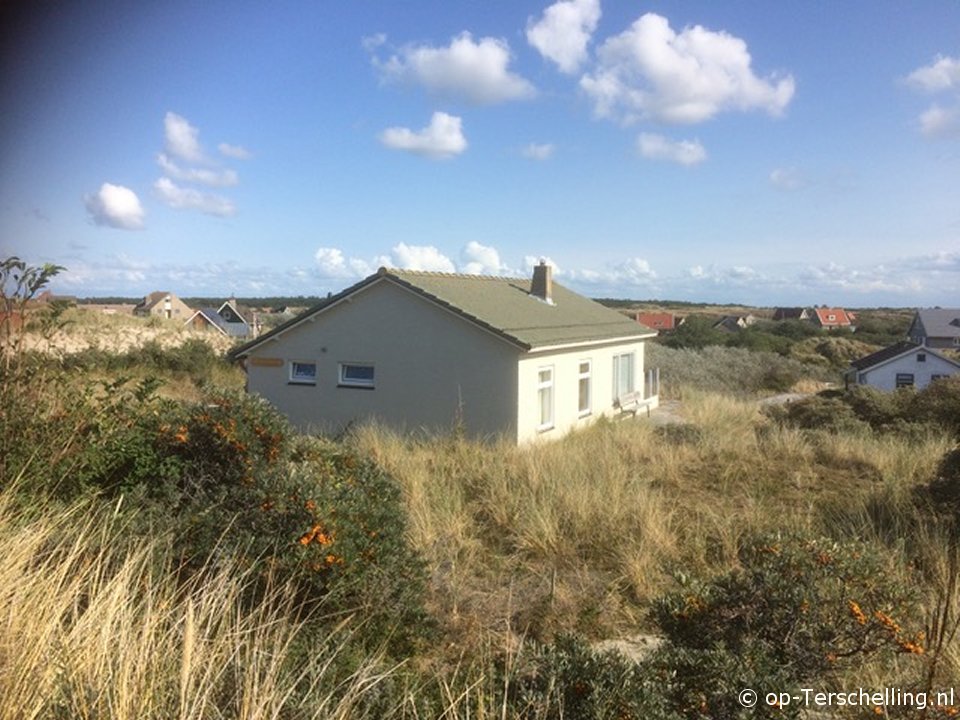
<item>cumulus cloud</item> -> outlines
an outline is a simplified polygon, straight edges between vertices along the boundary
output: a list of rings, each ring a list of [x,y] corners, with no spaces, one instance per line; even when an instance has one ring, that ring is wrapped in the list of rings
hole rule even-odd
[[[960,107],[948,109],[943,108],[938,105],[934,105],[920,115],[919,122],[921,133],[928,137],[951,137],[960,135]]]
[[[176,157],[187,162],[200,163],[206,162],[205,154],[199,141],[199,130],[183,117],[173,112],[167,112],[164,119],[165,141],[167,152]]]
[[[532,17],[528,21],[526,35],[528,42],[546,58],[554,62],[562,72],[570,74],[577,72],[587,56],[587,46],[601,16],[599,0],[561,0],[546,8],[541,18],[535,22]]]
[[[707,159],[706,150],[698,140],[690,141],[676,141],[670,140],[659,134],[647,133],[641,133],[638,138],[637,145],[640,154],[647,159],[668,161],[687,166],[697,165]]]
[[[461,251],[461,262],[460,271],[467,274],[484,275],[498,275],[509,274],[509,269],[502,261],[496,248],[484,245],[475,241],[470,241]]]
[[[463,134],[461,118],[442,112],[435,112],[432,116],[430,124],[425,128],[416,132],[407,128],[399,127],[388,128],[381,133],[380,140],[384,145],[392,149],[402,150],[434,159],[446,159],[460,154],[466,150],[467,142]]]
[[[213,194],[201,192],[192,188],[186,188],[176,185],[169,177],[161,177],[153,185],[156,194],[164,203],[175,209],[187,209],[198,210],[206,214],[221,217],[228,217],[236,214],[236,205],[227,198]]]
[[[381,264],[399,269],[421,271],[444,272],[456,273],[456,267],[452,261],[435,247],[429,246],[408,245],[401,242],[392,248],[389,256],[380,257]]]
[[[374,60],[384,79],[390,81],[419,84],[434,94],[465,100],[476,105],[494,104],[512,100],[531,98],[536,90],[527,80],[508,70],[510,51],[506,41],[486,36],[475,43],[470,32],[464,32],[452,39],[448,46],[432,47],[427,45],[407,46],[385,61]]]
[[[92,219],[97,225],[129,230],[138,230],[143,228],[145,213],[138,197],[134,191],[126,187],[109,183],[103,183],[97,193],[88,195],[84,198],[85,206]]]
[[[939,55],[930,65],[919,68],[906,77],[906,83],[914,89],[928,94],[945,93],[952,94],[955,103],[953,107],[944,107],[936,103],[932,105],[918,117],[919,132],[930,138],[960,136],[960,60]]]
[[[252,155],[250,151],[243,147],[226,143],[220,143],[217,148],[221,154],[229,158],[243,160],[249,159]]]
[[[595,115],[629,124],[641,120],[651,120],[672,124],[690,124],[705,121],[724,111],[762,110],[772,115],[780,115],[793,97],[795,86],[792,76],[760,78],[752,71],[750,54],[744,41],[727,33],[711,31],[700,26],[688,27],[678,33],[672,30],[667,19],[652,12],[641,17],[626,31],[605,41],[598,51],[598,64],[594,71],[581,79],[580,86],[593,101]]]
[[[550,158],[553,154],[555,150],[555,145],[548,143],[530,143],[522,149],[521,153],[525,158],[542,161]]]
[[[159,153],[157,157],[158,164],[169,177],[186,182],[197,183],[217,187],[224,187],[237,185],[239,181],[239,175],[232,169],[186,168],[180,166],[164,153]]]
[[[568,271],[567,276],[571,282],[603,287],[607,289],[619,288],[624,289],[640,286],[648,286],[659,277],[647,260],[635,256],[619,263],[609,264],[604,268],[599,270],[589,269],[577,269]]]
[[[960,60],[949,57],[938,55],[932,64],[916,69],[906,77],[908,84],[921,91],[933,93],[951,89],[960,88]]]
[[[314,257],[317,268],[321,277],[328,278],[361,278],[370,274],[372,270],[369,264],[361,259],[353,258],[345,258],[341,250],[334,248],[320,247],[316,252]]]

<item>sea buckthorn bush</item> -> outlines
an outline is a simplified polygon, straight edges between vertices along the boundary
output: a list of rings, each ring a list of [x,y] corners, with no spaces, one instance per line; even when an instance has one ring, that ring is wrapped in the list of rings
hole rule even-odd
[[[924,635],[911,629],[916,599],[908,584],[897,579],[876,551],[861,542],[838,542],[794,536],[762,536],[744,543],[739,555],[740,568],[707,582],[685,582],[685,587],[658,600],[654,607],[655,619],[668,640],[651,663],[659,667],[672,703],[689,717],[725,717],[788,716],[798,708],[757,708],[748,712],[739,704],[738,693],[742,688],[792,690],[805,681],[816,680],[825,686],[843,672],[878,654],[917,656],[924,654]]]
[[[684,716],[668,707],[665,696],[660,690],[660,679],[646,667],[614,650],[595,651],[582,639],[573,635],[560,635],[552,644],[539,647],[524,669],[516,671],[508,686],[508,703],[512,717],[535,720],[561,720],[566,717],[581,720],[680,720]]]
[[[218,392],[195,404],[149,398],[130,405],[129,415],[98,430],[96,449],[83,467],[84,484],[118,501],[122,497],[153,523],[176,525],[179,555],[185,572],[209,572],[239,560],[243,567],[257,566],[262,583],[253,590],[257,593],[278,582],[292,585],[302,612],[342,616],[353,613],[364,630],[358,634],[397,649],[410,644],[427,629],[421,602],[425,586],[423,564],[406,537],[406,519],[399,487],[375,465],[331,442],[301,437],[294,453],[291,429],[281,415],[261,399],[241,393]]]

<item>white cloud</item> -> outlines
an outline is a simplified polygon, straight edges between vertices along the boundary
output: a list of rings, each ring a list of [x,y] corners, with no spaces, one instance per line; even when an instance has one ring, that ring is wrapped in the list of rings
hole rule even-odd
[[[249,159],[252,155],[250,151],[243,147],[226,143],[220,143],[217,148],[222,155],[235,159],[244,160]]]
[[[136,193],[127,187],[104,182],[98,192],[84,197],[85,206],[93,221],[98,225],[129,230],[138,230],[144,227],[145,212]]]
[[[525,158],[542,161],[550,158],[553,154],[555,150],[555,145],[548,143],[530,143],[522,149],[521,153]]]
[[[532,276],[533,269],[543,261],[552,268],[552,272],[554,276],[562,276],[564,273],[552,258],[545,256],[536,256],[528,255],[523,257],[523,263],[522,274],[525,276]]]
[[[934,105],[920,115],[919,122],[921,133],[928,137],[951,137],[960,135],[960,107],[949,109],[945,109],[937,105]]]
[[[789,191],[800,189],[805,185],[805,181],[801,174],[794,168],[777,168],[770,172],[769,178],[770,184],[775,188],[780,190]]]
[[[481,105],[528,98],[535,94],[535,89],[528,81],[508,70],[510,51],[506,41],[486,36],[475,43],[469,31],[452,38],[450,45],[445,47],[433,47],[425,45],[405,47],[383,63],[375,58],[374,62],[386,80],[420,84],[429,91],[442,96],[463,99],[471,103]]]
[[[372,35],[363,37],[361,40],[361,45],[364,50],[368,52],[372,52],[386,43],[387,39],[387,34],[380,32]]]
[[[601,16],[599,0],[561,0],[546,8],[540,20],[535,23],[531,17],[527,25],[526,36],[529,43],[545,57],[556,63],[561,71],[570,74],[577,72],[587,56],[587,46]]]
[[[320,276],[324,278],[361,278],[371,274],[372,270],[369,264],[362,260],[354,258],[345,258],[341,250],[334,248],[320,247],[316,252],[314,257]]]
[[[592,286],[601,286],[609,291],[618,288],[625,290],[639,286],[647,287],[659,278],[647,260],[638,257],[628,258],[619,264],[611,264],[602,270],[584,269],[571,270],[566,274],[571,282],[584,284]]]
[[[432,246],[424,246],[408,245],[401,242],[392,248],[389,257],[381,257],[381,264],[399,269],[421,271],[446,272],[453,273],[457,271],[453,262],[436,248]]]
[[[580,87],[593,99],[595,115],[629,124],[641,120],[652,120],[665,123],[690,124],[705,121],[724,111],[763,110],[772,115],[780,115],[793,97],[795,86],[792,76],[761,78],[756,76],[751,68],[751,57],[744,41],[725,32],[714,32],[699,26],[687,27],[678,33],[672,30],[667,18],[648,12],[621,34],[607,39],[597,52],[599,60],[594,72],[581,78]]]
[[[641,133],[637,141],[638,150],[642,156],[648,159],[669,161],[688,166],[696,165],[706,160],[707,156],[705,149],[698,140],[690,141],[672,141],[659,134]]]
[[[199,142],[199,130],[188,122],[184,117],[172,112],[167,112],[164,119],[165,137],[166,148],[168,152],[176,157],[189,162],[200,163],[206,162],[205,154]]]
[[[409,152],[435,159],[446,159],[460,154],[466,150],[467,142],[462,131],[461,118],[441,112],[434,112],[429,126],[417,132],[401,127],[388,128],[381,133],[380,140],[384,145],[390,148]]]
[[[158,197],[167,205],[176,209],[195,209],[207,214],[222,217],[228,217],[236,214],[236,205],[230,200],[222,196],[201,192],[191,188],[185,188],[177,185],[167,177],[163,177],[154,182],[154,189]]]
[[[718,267],[712,264],[705,268],[700,264],[687,269],[687,276],[701,283],[709,283],[716,286],[732,286],[739,287],[752,286],[758,283],[767,281],[766,276],[751,267],[742,265],[727,267]]]
[[[461,251],[461,264],[460,271],[467,274],[484,275],[500,275],[509,274],[509,269],[502,261],[498,251],[493,247],[483,245],[475,241],[470,241]]]
[[[238,184],[239,177],[235,170],[229,169],[215,170],[207,168],[182,168],[164,153],[159,153],[157,157],[158,164],[167,175],[178,180],[218,187],[234,186]]]
[[[934,62],[930,65],[919,68],[911,73],[907,78],[908,84],[917,89],[926,92],[933,93],[960,87],[960,60],[949,57],[938,55]]]

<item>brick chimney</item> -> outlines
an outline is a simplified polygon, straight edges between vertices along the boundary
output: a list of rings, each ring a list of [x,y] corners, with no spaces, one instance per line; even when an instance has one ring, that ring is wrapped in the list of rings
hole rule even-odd
[[[534,267],[530,294],[539,299],[553,305],[552,294],[552,269],[543,258],[538,265]]]

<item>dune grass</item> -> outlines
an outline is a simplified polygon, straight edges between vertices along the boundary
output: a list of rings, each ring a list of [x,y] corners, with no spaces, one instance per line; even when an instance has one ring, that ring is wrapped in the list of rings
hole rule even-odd
[[[106,508],[85,502],[68,508],[44,507],[27,521],[7,491],[0,495],[0,673],[0,718],[111,718],[116,720],[190,718],[358,718],[368,696],[393,673],[376,655],[365,659],[344,677],[337,662],[351,631],[347,627],[315,644],[308,653],[295,651],[302,630],[283,588],[277,588],[262,602],[249,608],[242,601],[244,585],[252,581],[249,572],[235,566],[185,582],[174,571],[162,533],[149,542],[134,545],[127,539],[129,528]]]

